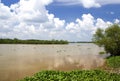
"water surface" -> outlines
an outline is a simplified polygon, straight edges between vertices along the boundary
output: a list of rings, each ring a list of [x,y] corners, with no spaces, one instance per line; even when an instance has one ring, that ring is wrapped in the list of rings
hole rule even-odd
[[[93,44],[89,43],[81,43],[79,44],[59,45],[35,45],[17,44],[0,44],[0,81],[14,81],[26,77],[24,76],[28,76],[33,75],[33,74],[42,70],[61,70],[65,71],[79,69],[91,69],[102,66],[104,64],[104,60],[102,56],[99,55],[99,52],[104,50],[101,48]]]

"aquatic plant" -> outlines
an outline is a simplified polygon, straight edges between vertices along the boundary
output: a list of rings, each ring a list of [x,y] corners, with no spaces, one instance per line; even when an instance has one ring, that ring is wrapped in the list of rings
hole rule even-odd
[[[38,73],[37,72],[34,76],[30,77],[27,77],[21,80],[18,81],[120,81],[120,76],[119,74],[104,72],[106,71],[96,70],[79,70],[66,72],[60,71],[50,71],[46,70],[48,71],[42,71]]]
[[[99,54],[102,54],[100,55],[105,54],[107,53],[104,51],[100,51]]]

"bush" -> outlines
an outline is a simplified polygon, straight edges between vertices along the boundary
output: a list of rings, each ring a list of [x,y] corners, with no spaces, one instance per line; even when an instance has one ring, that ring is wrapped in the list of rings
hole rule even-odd
[[[107,58],[107,64],[109,67],[116,68],[120,68],[120,56],[114,56],[116,57],[111,57]]]
[[[93,42],[98,45],[101,46],[103,46],[106,52],[111,54],[111,56],[119,56],[120,54],[120,26],[117,24],[115,24],[111,26],[105,29],[105,30],[98,28],[96,32],[93,36]]]
[[[22,80],[19,81],[120,81],[120,76],[119,74],[104,72],[106,71],[96,70],[81,70],[79,71],[72,71],[68,72],[58,71],[42,71],[38,73],[37,72],[34,76],[30,77],[27,77]]]

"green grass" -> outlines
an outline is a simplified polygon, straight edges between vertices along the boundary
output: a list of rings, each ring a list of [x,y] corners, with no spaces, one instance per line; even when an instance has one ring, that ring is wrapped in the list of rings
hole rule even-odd
[[[107,64],[109,67],[116,68],[120,68],[120,56],[115,56],[107,58]]]
[[[27,77],[22,80],[18,80],[21,81],[120,81],[120,74],[110,73],[104,71],[98,70],[78,70],[76,71],[71,71],[67,72],[59,71],[42,71],[38,73],[37,73],[31,77]]]

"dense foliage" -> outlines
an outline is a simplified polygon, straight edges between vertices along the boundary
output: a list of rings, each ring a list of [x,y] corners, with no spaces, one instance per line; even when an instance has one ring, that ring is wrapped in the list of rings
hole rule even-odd
[[[30,40],[21,40],[14,38],[16,39],[0,39],[0,44],[68,44],[68,41],[62,40],[32,40],[34,39]]]
[[[116,57],[111,57],[107,58],[107,65],[110,67],[116,68],[120,68],[120,56],[114,56]]]
[[[94,42],[100,46],[103,46],[104,47],[106,52],[111,54],[111,56],[116,56],[120,55],[120,26],[117,24],[113,24],[115,25],[112,25],[104,30],[99,28],[98,30],[97,28],[97,30],[93,37],[93,42]]]
[[[112,73],[108,73],[104,71],[98,70],[81,70],[79,71],[72,71],[68,72],[56,71],[42,71],[38,73],[37,72],[34,76],[30,77],[27,77],[22,80],[19,81],[120,81],[120,75],[118,74]]]

